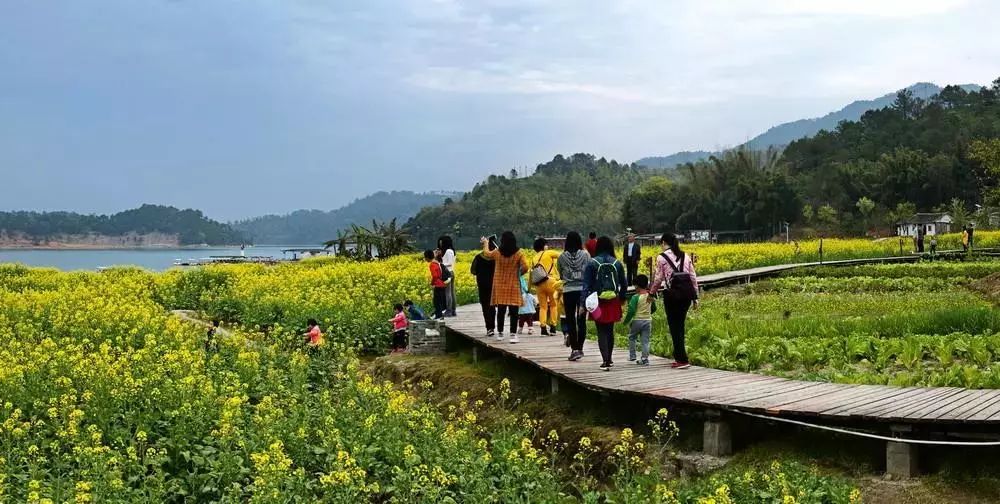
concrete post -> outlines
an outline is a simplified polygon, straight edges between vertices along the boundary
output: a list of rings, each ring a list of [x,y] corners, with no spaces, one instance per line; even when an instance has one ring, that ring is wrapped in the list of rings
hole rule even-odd
[[[472,349],[472,358],[473,364],[478,364],[479,362],[478,351],[478,347],[474,342]]]
[[[559,390],[559,378],[554,375],[550,375],[550,394],[554,395],[558,394]]]
[[[886,474],[896,478],[907,479],[917,476],[919,472],[918,467],[918,459],[917,446],[912,444],[897,442],[887,442],[886,447]],[[900,437],[900,434],[912,432],[912,426],[904,425],[894,425],[890,428],[894,437]]]
[[[732,439],[730,425],[721,418],[716,411],[715,414],[705,421],[703,433],[703,452],[709,455],[718,456],[727,456],[732,454]]]

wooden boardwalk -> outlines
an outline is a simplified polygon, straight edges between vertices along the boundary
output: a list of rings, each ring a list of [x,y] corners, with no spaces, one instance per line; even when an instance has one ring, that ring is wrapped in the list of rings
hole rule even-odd
[[[1000,425],[1000,390],[973,390],[950,387],[903,387],[841,384],[792,380],[750,373],[734,372],[693,366],[685,370],[670,369],[671,359],[651,356],[649,367],[641,367],[627,361],[627,348],[615,347],[613,369],[608,372],[598,369],[601,360],[596,341],[588,340],[584,347],[585,358],[575,362],[568,361],[569,349],[564,346],[562,336],[520,335],[520,342],[515,344],[486,337],[479,304],[459,307],[458,317],[447,319],[446,324],[450,332],[492,350],[530,364],[555,377],[595,391],[631,394],[704,407],[708,409],[736,411],[772,416],[793,417],[801,420],[816,419],[856,424],[938,424],[943,427]],[[702,276],[700,282],[708,287],[770,275],[793,268],[814,265],[810,263],[759,268]],[[859,264],[873,260],[823,262],[823,264]],[[915,257],[899,257],[879,261],[913,261]]]

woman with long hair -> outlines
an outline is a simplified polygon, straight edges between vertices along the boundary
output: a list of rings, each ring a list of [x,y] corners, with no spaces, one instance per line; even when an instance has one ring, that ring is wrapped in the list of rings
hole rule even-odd
[[[523,304],[520,277],[528,271],[529,262],[519,248],[514,234],[510,231],[504,231],[501,236],[498,249],[490,250],[489,241],[486,237],[481,238],[483,256],[494,261],[495,265],[491,297],[491,303],[496,309],[496,337],[499,342],[503,339],[503,333],[505,316],[509,316],[510,343],[515,343],[519,341],[516,331],[517,327],[518,309]]]
[[[654,296],[658,290],[663,290],[664,306],[673,346],[674,362],[671,367],[685,370],[690,367],[685,345],[685,325],[687,313],[692,306],[698,307],[698,283],[693,261],[680,249],[678,237],[671,233],[664,233],[661,238],[662,253],[657,257],[653,280],[649,290]]]
[[[538,297],[538,315],[541,328],[541,336],[555,335],[557,324],[559,320],[559,302],[560,274],[557,268],[557,263],[560,253],[549,249],[546,238],[537,238],[532,246],[536,253],[530,276]],[[538,276],[544,278],[536,283]]]
[[[585,300],[592,294],[596,294],[599,300],[596,308],[590,314],[596,325],[599,348],[602,355],[601,370],[608,371],[613,367],[614,325],[622,319],[623,312],[622,307],[627,291],[627,280],[624,266],[616,259],[613,241],[608,236],[602,236],[596,240],[595,256],[588,264],[584,273],[584,285],[580,296]]]
[[[576,361],[584,357],[583,346],[587,332],[586,315],[581,294],[583,289],[584,275],[585,270],[591,258],[589,254],[584,248],[581,235],[577,231],[572,231],[567,234],[564,247],[564,251],[557,260],[557,266],[563,285],[563,293],[564,313],[567,319],[566,329],[567,345],[572,349],[568,360]]]
[[[447,286],[445,291],[446,299],[446,309],[445,316],[452,317],[456,316],[455,281],[456,276],[455,274],[456,256],[452,238],[446,234],[439,237],[437,247],[441,252],[442,255],[440,259],[442,266],[448,269],[451,274],[451,279]]]

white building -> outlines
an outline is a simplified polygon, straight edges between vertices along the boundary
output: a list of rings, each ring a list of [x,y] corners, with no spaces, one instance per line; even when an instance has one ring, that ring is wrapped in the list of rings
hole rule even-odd
[[[908,236],[915,237],[921,229],[925,235],[937,235],[951,232],[951,225],[953,221],[950,215],[946,213],[918,213],[909,218],[896,223],[896,232],[898,236]]]

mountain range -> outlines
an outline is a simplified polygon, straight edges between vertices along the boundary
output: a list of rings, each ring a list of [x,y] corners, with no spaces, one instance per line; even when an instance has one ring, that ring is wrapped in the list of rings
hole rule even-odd
[[[782,147],[796,140],[813,136],[821,130],[833,131],[841,121],[857,121],[865,112],[891,106],[897,95],[895,91],[874,99],[855,101],[840,109],[817,118],[801,119],[777,125],[750,140],[744,144],[756,150],[763,150],[769,147]],[[688,163],[707,159],[722,152],[699,151],[684,151],[664,156],[647,157],[637,160],[636,164],[656,168],[671,168]],[[921,82],[904,88],[912,93],[914,98],[927,99],[938,94],[943,88],[933,83]],[[967,91],[978,91],[982,86],[975,84],[965,84],[958,86]]]
[[[258,244],[318,244],[336,237],[337,231],[349,228],[352,224],[361,225],[369,225],[373,220],[386,221],[398,219],[400,226],[425,207],[439,205],[449,198],[461,196],[461,193],[434,192],[430,193],[418,193],[410,191],[381,191],[356,200],[345,206],[332,211],[310,210],[298,210],[285,215],[267,215],[230,223],[236,230],[241,232],[252,242]]]

